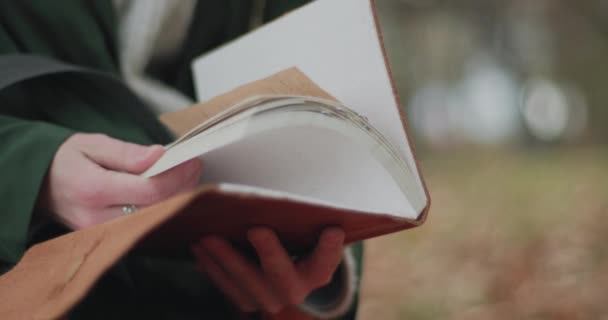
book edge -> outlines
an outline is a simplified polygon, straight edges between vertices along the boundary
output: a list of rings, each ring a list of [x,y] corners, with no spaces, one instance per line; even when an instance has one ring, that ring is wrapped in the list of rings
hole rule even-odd
[[[419,225],[425,222],[431,205],[431,198],[426,181],[425,180],[420,169],[420,163],[418,159],[415,147],[408,131],[407,124],[399,95],[395,86],[393,74],[389,61],[387,52],[384,43],[384,38],[382,34],[379,18],[376,5],[376,0],[369,0],[375,27],[381,50],[384,64],[389,78],[391,87],[400,118],[401,123],[403,127],[407,141],[412,152],[412,155],[416,164],[416,170],[421,182],[424,193],[427,199],[425,208],[423,210],[420,214],[417,220]]]

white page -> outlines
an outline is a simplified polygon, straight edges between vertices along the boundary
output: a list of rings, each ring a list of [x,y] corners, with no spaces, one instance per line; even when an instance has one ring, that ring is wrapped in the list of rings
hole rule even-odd
[[[298,125],[293,125],[274,130],[258,133],[211,151],[204,155],[205,171],[202,183],[211,183],[241,185],[243,190],[253,190],[262,195],[266,194],[263,189],[275,191],[267,195],[280,195],[297,200],[370,213],[389,214],[404,218],[416,219],[422,208],[415,208],[399,187],[392,176],[373,155],[367,147],[355,142],[331,129]]]
[[[412,188],[415,181],[415,175],[396,159],[390,151],[380,146],[375,136],[371,136],[368,128],[364,129],[352,122],[319,112],[318,105],[303,102],[298,99],[286,99],[282,102],[300,103],[300,105],[247,116],[240,114],[241,120],[224,122],[220,127],[210,129],[170,148],[143,176],[152,176],[188,159],[202,155],[205,162],[204,183],[229,183],[269,190],[279,191],[293,199],[317,199],[310,202],[361,211],[390,214],[406,218],[414,218],[427,205],[416,187]],[[274,102],[268,102],[266,107],[272,108]],[[261,105],[258,110],[265,110]]]
[[[315,82],[347,106],[368,118],[371,124],[380,130],[393,145],[397,146],[402,156],[414,169],[416,165],[401,123],[397,103],[393,95],[390,79],[376,31],[375,21],[369,0],[318,0],[196,60],[193,64],[195,87],[200,101],[205,101],[215,96],[225,93],[241,85],[263,78],[295,65]],[[422,189],[420,177],[416,174],[417,184]]]

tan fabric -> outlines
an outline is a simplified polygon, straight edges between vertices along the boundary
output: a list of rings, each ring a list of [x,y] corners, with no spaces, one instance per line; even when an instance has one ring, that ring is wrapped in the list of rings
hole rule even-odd
[[[57,319],[62,317],[77,303],[81,300],[100,277],[107,270],[123,256],[150,230],[159,225],[169,217],[172,212],[176,212],[195,195],[188,193],[144,210],[136,214],[119,218],[110,222],[68,234],[37,245],[29,249],[16,267],[0,278],[0,319]]]

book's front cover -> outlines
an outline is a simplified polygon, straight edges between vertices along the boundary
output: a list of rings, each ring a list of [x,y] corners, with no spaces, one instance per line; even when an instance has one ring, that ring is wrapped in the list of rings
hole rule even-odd
[[[169,253],[177,248],[185,247],[205,235],[213,234],[225,237],[241,247],[248,247],[246,236],[248,228],[259,226],[266,226],[276,231],[284,245],[294,252],[304,252],[309,249],[313,248],[321,231],[330,226],[338,226],[344,229],[346,234],[346,242],[350,243],[384,234],[417,226],[420,223],[416,220],[409,220],[386,214],[373,214],[340,208],[297,201],[285,198],[264,196],[223,191],[219,188],[204,188],[187,205],[161,225],[151,230],[141,243],[142,248]]]

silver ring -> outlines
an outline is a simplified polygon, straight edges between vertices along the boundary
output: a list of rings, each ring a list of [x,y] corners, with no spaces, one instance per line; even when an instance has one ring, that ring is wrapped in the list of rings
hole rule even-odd
[[[129,204],[130,205],[126,205],[122,206],[122,211],[123,215],[129,215],[134,213],[137,211],[137,207],[135,205]]]

